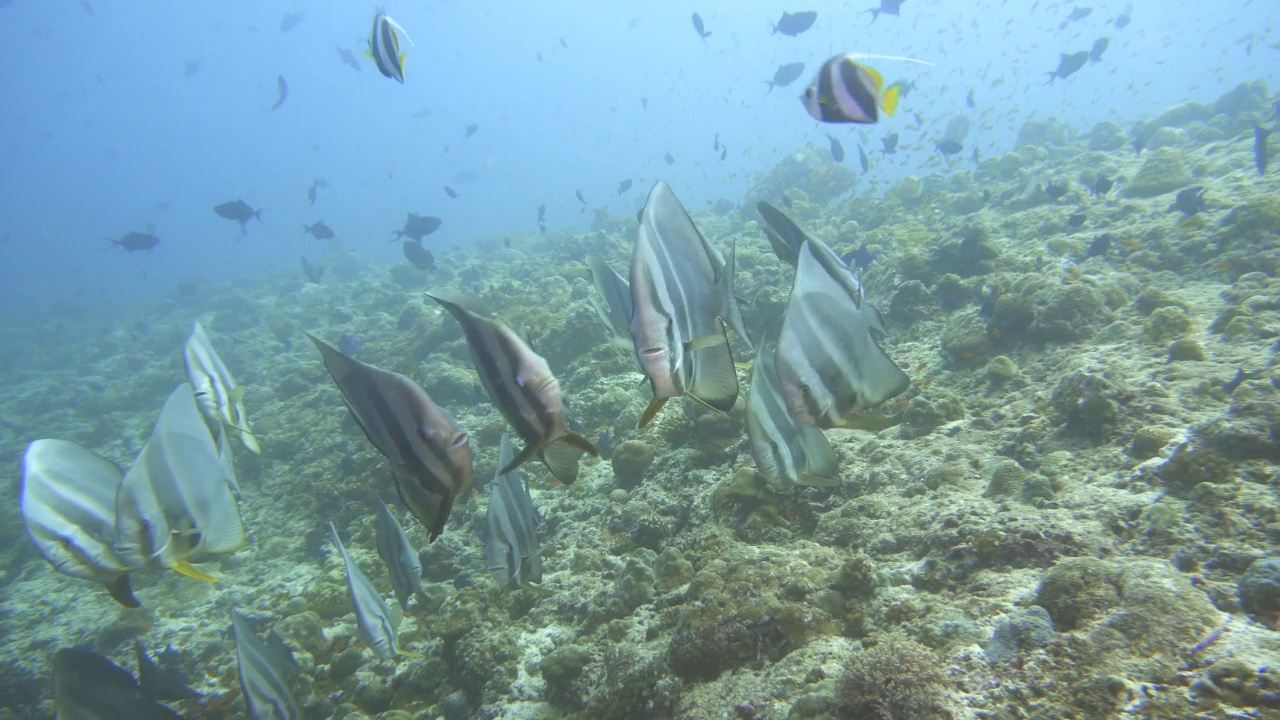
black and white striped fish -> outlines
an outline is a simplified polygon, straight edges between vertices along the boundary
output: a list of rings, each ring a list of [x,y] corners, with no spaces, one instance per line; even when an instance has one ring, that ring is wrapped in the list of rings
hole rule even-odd
[[[633,311],[629,329],[640,366],[655,395],[640,420],[640,428],[648,424],[669,398],[685,395],[711,408],[727,413],[736,401],[739,386],[725,328],[726,321],[746,338],[733,292],[733,253],[728,263],[706,242],[668,185],[660,180],[652,189],[640,217],[640,226],[633,252],[630,275]]]
[[[378,514],[378,521],[375,527],[375,543],[379,555],[387,567],[398,602],[402,608],[407,608],[410,597],[421,592],[422,567],[419,555],[390,509],[381,498],[377,498]]]
[[[245,447],[255,454],[260,454],[261,450],[256,437],[251,430],[243,402],[244,388],[238,385],[228,369],[214,349],[201,324],[196,321],[184,348],[184,361],[188,380],[193,389],[199,409],[211,426],[225,425],[237,431]]]
[[[901,86],[893,85],[886,89],[881,74],[872,68],[856,63],[853,55],[834,56],[821,66],[814,80],[801,97],[802,103],[810,115],[816,120],[829,123],[860,123],[867,124],[877,122],[880,110],[891,117],[896,109],[901,91]]]
[[[612,342],[620,347],[630,350],[633,346],[630,332],[628,328],[633,308],[629,282],[600,257],[588,257],[588,265],[597,294],[591,297],[591,302],[598,316],[610,331]]]
[[[248,620],[233,608],[231,612],[232,624],[231,630],[235,643],[239,678],[249,715],[252,720],[300,720],[303,716],[293,695],[290,684],[291,675],[297,675],[298,669],[291,652],[272,632],[269,636],[276,641],[269,645],[258,638]]]
[[[402,83],[404,82],[404,67],[405,55],[400,51],[399,34],[404,34],[412,46],[414,42],[397,22],[384,13],[380,13],[375,16],[369,46],[369,51],[382,75]]]
[[[886,334],[880,315],[864,298],[862,287],[852,272],[824,242],[806,233],[806,240],[800,248],[796,271],[775,354],[777,377],[789,414],[798,422],[824,429],[836,427],[881,428],[888,425],[861,413],[906,390],[910,379],[881,348],[876,338]]]
[[[357,361],[313,336],[308,335],[320,351],[326,367],[342,394],[350,412],[369,440],[389,460],[400,497],[428,531],[433,541],[443,530],[455,499],[469,487],[473,476],[472,451],[468,435],[457,427],[450,415],[434,403],[426,393],[408,377]]]
[[[480,381],[493,403],[525,444],[523,450],[500,470],[503,474],[509,472],[537,455],[557,479],[566,484],[570,484],[577,479],[579,459],[583,453],[599,454],[589,440],[568,429],[558,380],[552,374],[545,359],[536,353],[521,336],[505,325],[469,309],[461,297],[443,292],[427,293],[450,312],[462,327]]]
[[[412,657],[421,657],[420,654],[400,649],[397,644],[396,631],[391,615],[382,597],[351,558],[341,541],[332,522],[329,522],[331,537],[341,555],[347,576],[349,595],[354,607],[360,639],[370,647],[381,660],[389,660],[396,654]]]
[[[103,583],[116,601],[128,607],[140,607],[131,589],[129,572],[135,568],[116,555],[113,546],[115,542],[116,496],[125,473],[114,463],[72,442],[55,439],[40,439],[30,443],[24,453],[20,508],[27,532],[40,554],[60,573]]]
[[[497,462],[499,470],[490,486],[489,503],[486,514],[485,553],[487,566],[495,582],[503,589],[518,589],[528,583],[539,583],[542,578],[541,548],[536,535],[538,517],[530,496],[523,471],[518,469],[504,473],[500,470],[514,459],[515,452],[509,434],[503,433]]]
[[[839,485],[837,458],[829,442],[821,430],[815,427],[797,424],[788,412],[777,382],[773,343],[763,344],[755,362],[747,401],[746,422],[751,453],[761,474],[773,484],[830,487]]]

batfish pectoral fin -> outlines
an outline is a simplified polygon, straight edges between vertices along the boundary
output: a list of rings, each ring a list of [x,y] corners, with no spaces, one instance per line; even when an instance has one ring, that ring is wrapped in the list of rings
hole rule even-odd
[[[878,414],[864,414],[854,413],[846,417],[836,426],[843,429],[857,429],[877,432],[897,425],[902,422],[902,418]]]
[[[726,337],[721,334],[719,349],[709,348],[693,358],[696,365],[692,383],[685,393],[698,402],[721,412],[729,412],[735,404],[739,392],[739,388],[735,365],[730,354]]]
[[[823,488],[833,488],[841,486],[841,481],[837,478],[830,478],[812,474],[807,472],[798,473],[797,484],[808,487]]]
[[[128,574],[121,574],[107,582],[105,585],[108,592],[112,598],[125,607],[134,608],[140,607],[141,603],[136,599],[131,588],[130,577]]]
[[[542,460],[550,472],[561,482],[565,484],[572,484],[577,478],[579,460],[583,454],[588,453],[594,456],[598,456],[598,452],[590,442],[579,434],[570,432],[555,441],[544,448],[541,454]]]
[[[665,397],[656,397],[652,399],[642,415],[638,424],[638,428],[644,428],[649,424],[663,407],[669,398]]]
[[[187,577],[206,582],[218,582],[219,578],[207,574],[195,567],[187,561],[183,560],[172,565],[171,569]]]
[[[423,654],[398,648],[396,650],[396,654],[406,657],[419,659],[423,657]]]

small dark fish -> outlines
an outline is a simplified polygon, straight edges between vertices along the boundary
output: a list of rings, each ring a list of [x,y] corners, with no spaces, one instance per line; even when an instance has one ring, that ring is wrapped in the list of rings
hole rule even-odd
[[[1069,54],[1061,54],[1059,66],[1055,70],[1048,73],[1049,79],[1045,84],[1049,84],[1058,78],[1065,79],[1082,68],[1088,61],[1090,57],[1090,51],[1080,51],[1080,52]]]
[[[1131,19],[1132,6],[1130,3],[1122,13],[1115,18],[1113,25],[1116,29],[1121,29],[1125,27],[1130,23]]]
[[[888,156],[886,155],[896,154],[896,150],[899,140],[899,134],[895,132],[889,134],[882,138],[882,155]]]
[[[278,99],[274,105],[270,108],[270,111],[274,111],[283,105],[288,96],[288,86],[286,80],[282,75],[278,75],[277,81],[278,87]]]
[[[588,204],[584,197],[581,189],[577,189],[575,193],[575,197],[584,205]]]
[[[784,11],[781,18],[773,27],[773,33],[779,33],[793,37],[797,36],[812,27],[816,19],[817,13],[813,11],[805,11],[790,13]]]
[[[620,196],[627,192],[632,188],[633,182],[631,179],[625,179],[619,183],[618,196]]]
[[[722,148],[719,159],[723,162],[727,157],[727,147],[722,147]]]
[[[873,68],[859,64],[851,54],[830,58],[822,65],[800,99],[809,115],[820,122],[869,124],[877,122],[881,111],[890,116],[895,112],[900,96],[900,86],[894,85],[885,88],[882,75]]]
[[[869,159],[862,145],[858,144],[860,165],[864,173],[869,171],[870,164]]]
[[[559,40],[560,45],[565,49],[569,49],[567,43],[563,37],[560,37]]]
[[[835,162],[842,162],[845,156],[843,147],[837,139],[829,134],[827,136],[829,140],[831,156]]]
[[[864,241],[859,248],[842,256],[841,259],[845,264],[860,269],[866,269],[879,256],[870,250]]]
[[[475,135],[478,130],[479,125],[474,123],[466,126],[465,131],[465,136],[468,137]]]
[[[443,187],[445,194],[452,198],[458,198],[458,193],[451,187],[447,185]]]
[[[279,28],[281,32],[288,32],[299,26],[305,18],[305,12],[286,13],[282,19]]]
[[[1056,201],[1066,195],[1069,189],[1069,184],[1065,181],[1061,183],[1056,183],[1052,181],[1048,181],[1043,186],[1043,190],[1050,201]]]
[[[92,17],[96,17],[96,13],[91,3],[87,0],[79,0],[79,4],[86,13]]]
[[[1201,186],[1196,186],[1179,191],[1173,203],[1168,207],[1167,212],[1176,209],[1188,216],[1193,216],[1206,209],[1204,195],[1205,189]]]
[[[178,713],[159,703],[199,697],[199,693],[189,688],[170,671],[162,670],[147,656],[140,644],[135,644],[139,667],[137,679],[131,673],[91,650],[79,648],[65,648],[57,651],[52,659],[54,704],[58,718],[178,718]]]
[[[198,60],[189,60],[185,63],[184,72],[185,77],[191,78],[198,74],[201,63],[201,61],[197,59]]]
[[[336,50],[339,55],[342,62],[356,71],[363,71],[358,60],[354,54],[348,49],[337,47]]]
[[[428,271],[432,271],[436,269],[436,264],[433,254],[418,242],[407,240],[402,243],[402,250],[405,257],[409,262],[420,269]]]
[[[870,23],[868,23],[868,27],[875,22],[882,13],[887,15],[900,16],[899,9],[904,0],[880,0],[880,7],[869,9],[863,13],[871,13],[873,17]]]
[[[151,250],[160,243],[160,239],[153,234],[137,232],[129,232],[118,240],[108,238],[107,241],[111,243],[106,249],[110,249],[116,247],[122,247],[128,252],[132,252],[142,250]]]
[[[711,35],[711,33],[704,30],[704,22],[698,13],[694,12],[691,19],[694,28],[699,37],[703,40],[705,45],[705,39]]]
[[[300,258],[301,262],[301,266],[305,275],[309,281],[315,284],[320,284],[323,277],[323,268],[312,263],[304,256]]]
[[[720,146],[719,134],[716,132],[713,145],[713,150],[718,152],[721,149]]]
[[[1069,216],[1066,221],[1067,227],[1073,229],[1079,229],[1085,224],[1087,217],[1085,213],[1076,213]]]
[[[1087,258],[1102,256],[1106,254],[1111,249],[1112,241],[1110,235],[1105,233],[1095,237],[1087,249],[1085,256]]]
[[[775,87],[786,87],[800,77],[803,72],[805,65],[803,62],[794,62],[782,65],[776,70],[772,80],[763,81],[768,85],[767,95]]]
[[[1088,7],[1075,7],[1068,17],[1068,21],[1078,21],[1084,19],[1092,13],[1092,8]]]
[[[1259,175],[1264,175],[1268,167],[1269,157],[1267,139],[1272,132],[1255,123],[1254,147],[1255,161],[1255,165]]]
[[[407,237],[416,242],[420,243],[424,237],[433,233],[441,226],[441,219],[430,216],[420,216],[409,212],[404,227],[400,230],[392,232],[396,236],[393,240]]]
[[[538,207],[537,218],[538,223],[545,222],[546,216],[546,207],[545,202]]]
[[[611,458],[613,449],[611,436],[608,431],[603,431],[599,436],[595,446],[601,458],[606,459]]]
[[[265,208],[255,210],[242,200],[238,200],[221,203],[213,208],[214,212],[221,217],[238,222],[241,227],[242,234],[246,234],[246,225],[249,220],[255,218],[262,224],[261,214]]]
[[[975,95],[975,91],[971,88],[968,92],[966,96],[966,104],[968,108],[972,109],[976,109]]]
[[[317,221],[309,226],[305,224],[302,225],[302,233],[309,234],[317,240],[326,240],[336,237],[335,231],[322,221]]]
[[[950,138],[935,142],[936,149],[945,156],[949,157],[962,151],[963,147],[961,143]]]
[[[1102,37],[1095,41],[1089,53],[1089,57],[1092,62],[1101,62],[1103,54],[1109,46],[1109,37]]]
[[[1091,187],[1092,194],[1096,197],[1104,197],[1112,188],[1114,184],[1113,180],[1105,176],[1100,176],[1095,181]]]
[[[664,157],[665,163],[669,165],[674,164],[675,160],[671,153],[667,152]]]
[[[309,188],[307,194],[310,204],[314,207],[318,194],[318,190],[324,187],[327,187],[327,182],[322,179],[316,179]]]

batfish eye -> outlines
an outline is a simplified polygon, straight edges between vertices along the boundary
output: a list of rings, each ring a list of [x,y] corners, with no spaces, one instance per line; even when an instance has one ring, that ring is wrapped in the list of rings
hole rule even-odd
[[[800,384],[800,389],[805,398],[810,398],[813,396],[812,389],[810,385],[803,383]]]
[[[463,446],[469,442],[469,436],[465,433],[461,433],[456,436],[452,444],[452,448],[457,448]]]

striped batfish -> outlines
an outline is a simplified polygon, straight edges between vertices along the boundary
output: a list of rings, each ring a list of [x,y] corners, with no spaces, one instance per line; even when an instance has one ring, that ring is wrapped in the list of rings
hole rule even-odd
[[[381,596],[348,554],[340,539],[332,522],[329,522],[332,540],[341,554],[347,576],[349,595],[354,607],[360,639],[372,648],[381,660],[389,660],[396,654],[412,657],[423,657],[419,654],[398,648],[393,620]]]
[[[252,453],[261,454],[260,446],[250,427],[243,403],[244,387],[237,386],[230,372],[214,350],[201,324],[196,321],[184,349],[184,359],[188,380],[195,392],[196,400],[203,415],[212,426],[225,425],[239,431],[241,441]]]
[[[20,501],[21,514],[29,536],[42,556],[60,573],[103,583],[116,601],[128,607],[140,606],[130,587],[129,572],[134,569],[114,553],[116,494],[125,474],[114,463],[74,443],[55,439],[41,439],[29,443],[23,458],[23,473]]]
[[[378,509],[378,521],[375,527],[375,544],[379,555],[387,567],[398,602],[402,608],[407,608],[410,597],[421,592],[422,567],[419,555],[386,503],[376,497]]]
[[[910,379],[886,354],[876,339],[886,334],[879,312],[864,299],[862,287],[849,268],[821,240],[809,235],[800,248],[796,271],[775,354],[777,380],[789,414],[799,423],[825,429],[838,427],[880,429],[889,425],[885,418],[861,413],[908,389]]]
[[[728,263],[707,244],[668,185],[660,180],[652,189],[640,216],[640,226],[633,252],[630,273],[633,312],[629,326],[637,358],[654,396],[638,423],[646,427],[669,398],[685,395],[711,408],[725,413],[733,407],[738,393],[736,373],[724,325],[726,321],[741,328],[741,317],[733,296],[733,254]]]
[[[797,264],[800,247],[808,235],[778,209],[767,202],[757,202],[757,210],[767,223],[762,228],[776,256],[783,262],[793,267]]]
[[[797,424],[788,412],[781,392],[778,387],[774,359],[775,347],[771,343],[762,345],[754,366],[747,404],[746,420],[750,449],[759,473],[774,484],[830,487],[839,486],[837,458],[823,431],[813,426]]]
[[[538,518],[529,493],[523,471],[516,469],[506,473],[498,472],[490,486],[490,497],[486,514],[485,553],[487,566],[495,582],[502,588],[517,589],[530,582],[537,583],[542,579],[541,549],[536,534]],[[504,433],[501,440],[497,467],[502,468],[513,459],[515,453],[509,435]]]
[[[593,445],[584,437],[568,429],[558,380],[552,374],[544,358],[537,354],[521,336],[505,325],[468,309],[460,296],[440,292],[427,294],[450,312],[462,327],[479,379],[494,405],[526,444],[522,452],[500,469],[503,474],[511,471],[536,455],[559,481],[569,485],[577,479],[579,459],[583,453],[598,454]]]
[[[290,676],[297,674],[297,666],[290,651],[272,631],[269,636],[272,640],[270,645],[258,638],[248,620],[233,608],[231,612],[232,626],[231,630],[235,642],[239,679],[248,710],[249,717],[253,720],[300,720],[303,716],[294,698],[290,685]]]
[[[628,327],[633,309],[629,282],[600,257],[588,257],[588,265],[596,292],[591,298],[591,303],[597,314],[610,332],[611,341],[623,349],[632,350],[633,344]]]
[[[455,499],[469,488],[473,476],[472,451],[468,434],[460,430],[448,413],[433,402],[426,392],[406,376],[357,361],[313,336],[307,335],[321,352],[325,366],[344,397],[348,409],[369,440],[389,460],[400,498],[427,529],[432,541],[443,531]]]
[[[193,578],[206,581],[217,581],[191,564],[207,562],[236,551],[247,542],[242,520],[228,477],[228,470],[197,408],[191,385],[183,383],[168,397],[148,441],[121,482],[116,498],[115,527],[117,538],[113,551],[129,565],[169,568]]]

